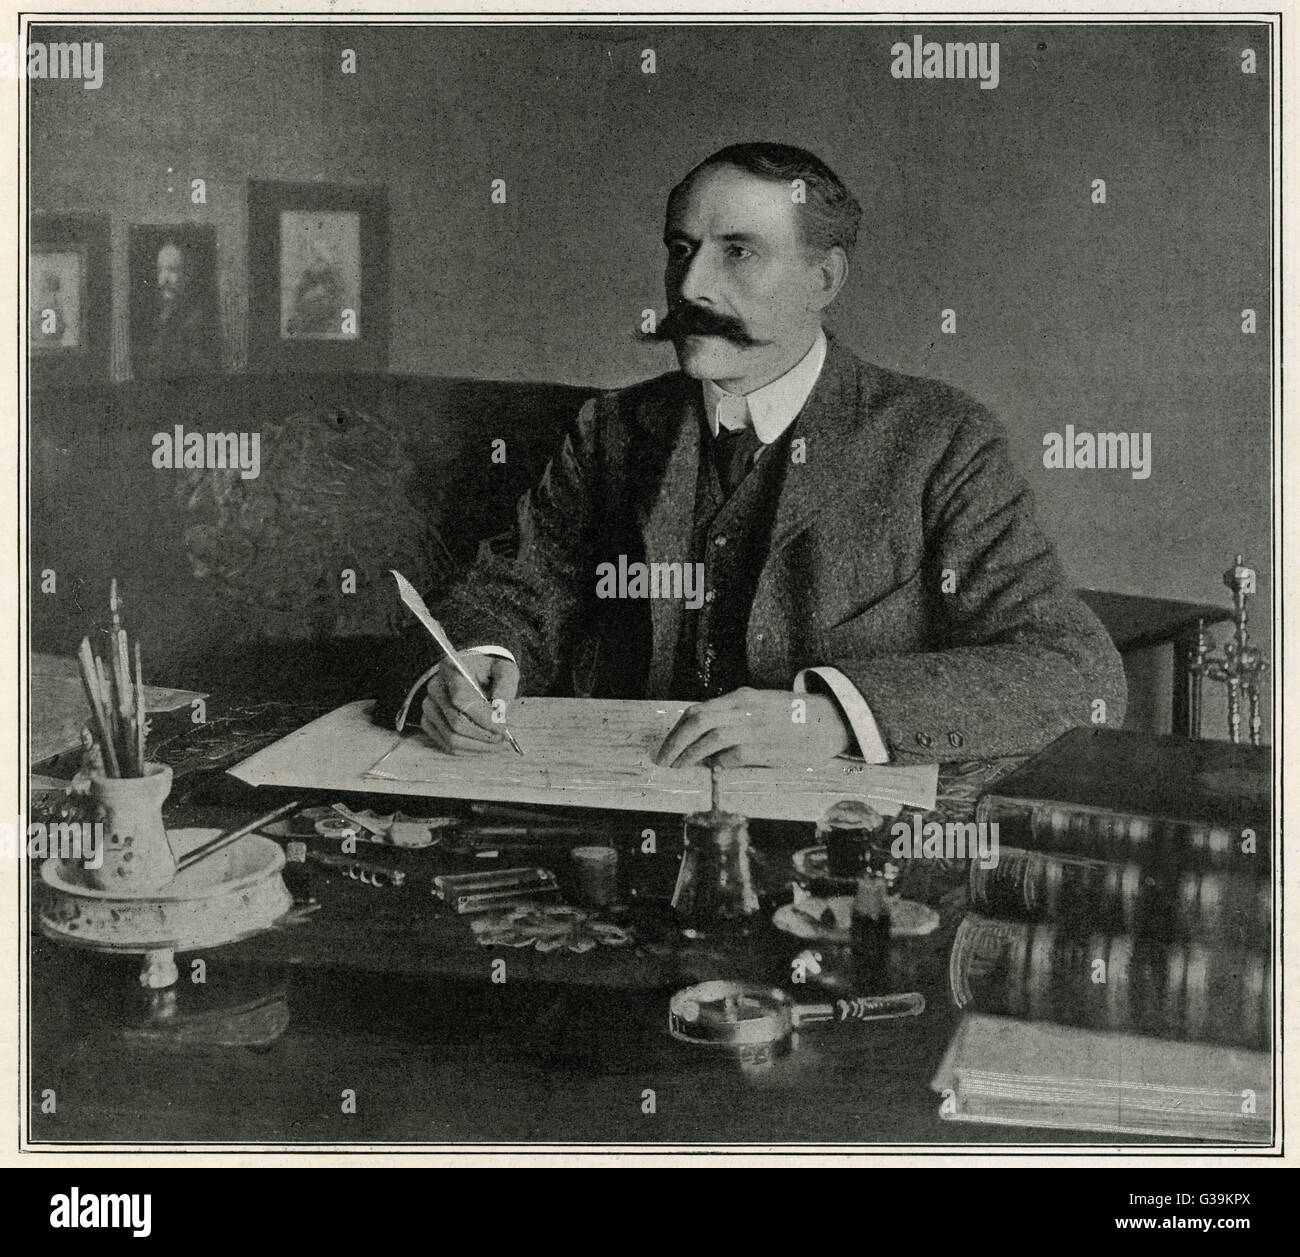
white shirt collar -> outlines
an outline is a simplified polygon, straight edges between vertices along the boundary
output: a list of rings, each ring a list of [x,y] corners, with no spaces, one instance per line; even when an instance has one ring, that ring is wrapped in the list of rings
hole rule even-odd
[[[749,421],[759,439],[766,445],[776,440],[795,420],[815,385],[824,364],[827,348],[826,332],[819,329],[817,337],[807,354],[784,375],[741,398],[726,392],[710,379],[702,382],[706,416],[712,437],[716,437],[720,426],[734,428],[738,417],[744,413],[739,403],[743,401],[747,406]]]

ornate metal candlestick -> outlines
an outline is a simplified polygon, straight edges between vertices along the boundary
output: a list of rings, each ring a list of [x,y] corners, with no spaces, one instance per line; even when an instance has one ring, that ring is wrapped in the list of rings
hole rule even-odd
[[[1247,598],[1256,592],[1256,570],[1243,564],[1243,555],[1237,554],[1233,567],[1224,573],[1224,583],[1232,591],[1234,604],[1234,634],[1218,654],[1210,650],[1203,622],[1198,623],[1197,643],[1189,658],[1189,671],[1193,679],[1192,696],[1193,728],[1200,729],[1202,680],[1206,677],[1226,684],[1228,693],[1230,738],[1233,743],[1240,742],[1242,696],[1249,705],[1250,739],[1252,745],[1259,745],[1261,730],[1259,692],[1259,679],[1267,665],[1260,649],[1249,644],[1247,624]]]

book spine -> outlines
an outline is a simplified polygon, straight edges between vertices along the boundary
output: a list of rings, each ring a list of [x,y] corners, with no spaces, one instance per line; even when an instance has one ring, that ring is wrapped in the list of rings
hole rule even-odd
[[[1269,868],[1269,827],[1263,824],[1212,824],[1115,811],[1100,807],[990,795],[979,800],[977,819],[998,825],[999,842],[1008,846],[1122,862],[1133,860],[1148,867],[1161,865],[1252,872]]]
[[[1250,872],[1143,865],[1134,860],[1118,862],[999,846],[997,863],[990,868],[972,860],[969,873],[969,906],[979,914],[1020,920],[1057,921],[1062,928],[1085,932],[1123,933],[1171,941],[1216,941],[1261,950],[1269,948],[1272,921],[1270,880],[1265,869]]]
[[[960,1009],[1116,1032],[1123,1032],[1268,1050],[1272,1007],[1271,968],[1267,954],[1243,948],[1145,939],[1128,934],[1076,934],[1051,923],[1015,922],[970,914],[958,926],[950,956],[949,975],[953,999]]]

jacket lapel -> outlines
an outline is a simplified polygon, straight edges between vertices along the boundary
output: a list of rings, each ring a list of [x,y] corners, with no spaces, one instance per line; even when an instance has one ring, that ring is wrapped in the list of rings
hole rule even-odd
[[[865,389],[855,358],[828,333],[828,348],[823,370],[793,428],[789,460],[776,508],[769,550],[755,588],[747,635],[746,648],[751,675],[782,674],[791,667],[791,652],[796,648],[794,616],[806,618],[811,610],[805,605],[791,606],[792,592],[801,587],[801,574],[793,572],[783,552],[827,509],[845,511],[846,486],[854,483],[859,470],[844,465],[849,450],[861,447],[851,434],[867,411],[871,380]]]
[[[814,515],[834,501],[837,488],[844,482],[841,462],[858,402],[858,385],[853,357],[828,333],[828,347],[823,369],[792,430],[793,443],[774,518],[769,554],[769,560],[806,528]]]
[[[684,386],[677,402],[660,430],[662,471],[654,494],[639,500],[639,527],[643,537],[646,563],[687,563],[691,561],[691,541],[700,454],[700,437],[703,409],[700,384],[683,376]],[[665,693],[671,685],[684,608],[679,598],[653,598],[649,600],[652,648],[648,693]]]

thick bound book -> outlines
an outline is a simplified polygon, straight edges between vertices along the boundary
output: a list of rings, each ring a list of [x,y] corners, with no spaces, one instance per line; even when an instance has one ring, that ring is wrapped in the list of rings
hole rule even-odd
[[[1085,856],[1026,850],[999,845],[997,863],[990,868],[972,859],[969,874],[969,906],[985,916],[1032,921],[1053,921],[1082,933],[1130,934],[1164,940],[1222,942],[1267,952],[1272,932],[1271,877],[1264,862],[1242,869],[1180,867],[1172,862],[1109,861]]]
[[[993,785],[978,803],[976,821],[996,824],[1000,846],[1171,868],[1214,868],[1255,875],[1269,868],[1271,824],[1271,749],[1115,730],[1080,728],[1063,735],[1027,763]]]
[[[949,973],[952,996],[959,1009],[1101,1030],[1267,1050],[1271,1039],[1271,967],[1267,953],[1225,944],[1177,943],[1127,934],[1083,933],[1048,922],[1035,923],[1001,920],[968,914],[958,926],[950,955]]]
[[[942,1096],[938,1112],[946,1120],[1204,1140],[1231,1145],[1265,1143],[1272,1139],[1272,1088],[1268,1054],[1199,1044],[1164,1042],[1136,1035],[1106,1033],[976,1014],[963,1019],[930,1086]]]

